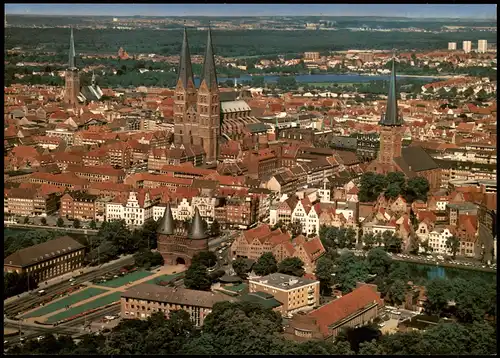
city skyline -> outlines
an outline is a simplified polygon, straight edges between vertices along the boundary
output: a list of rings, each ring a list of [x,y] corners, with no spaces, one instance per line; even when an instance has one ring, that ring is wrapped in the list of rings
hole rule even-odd
[[[496,19],[496,4],[364,4],[358,7],[348,4],[331,4],[327,5],[317,4],[290,4],[285,7],[281,4],[167,4],[126,4],[127,6],[120,4],[5,4],[6,15],[17,14],[46,15],[117,16],[208,16],[212,17],[219,16],[232,16],[236,17],[245,16],[358,16],[391,17],[426,18]]]

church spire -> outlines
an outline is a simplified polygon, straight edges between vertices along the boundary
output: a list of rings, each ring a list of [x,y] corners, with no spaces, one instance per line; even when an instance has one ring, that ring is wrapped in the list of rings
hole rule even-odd
[[[183,40],[180,58],[179,62],[178,77],[177,83],[180,79],[185,89],[188,87],[189,80],[191,80],[194,86],[194,79],[193,74],[190,54],[188,40],[186,27],[184,27],[184,31]]]
[[[217,89],[217,80],[215,64],[214,53],[212,43],[211,31],[210,26],[208,30],[208,35],[206,51],[204,59],[203,69],[201,81],[202,83],[204,80],[209,90],[213,89]]]
[[[96,84],[96,79],[94,71],[92,71],[92,72],[91,84],[94,88]]]
[[[196,206],[194,216],[191,225],[189,236],[190,239],[203,239],[207,238],[206,230],[206,226],[205,222],[202,218],[197,207]]]
[[[165,208],[164,214],[158,226],[157,232],[161,234],[169,235],[173,235],[174,233],[175,226],[173,217],[171,209],[170,203],[167,203],[166,210]]]
[[[390,77],[389,90],[387,101],[386,110],[381,119],[380,124],[384,126],[402,126],[402,118],[399,116],[397,103],[396,82],[395,62],[396,60],[395,55],[393,55],[391,75]]]
[[[70,42],[69,57],[69,68],[72,69],[76,68],[75,61],[76,54],[75,49],[74,43],[73,28],[71,28]]]

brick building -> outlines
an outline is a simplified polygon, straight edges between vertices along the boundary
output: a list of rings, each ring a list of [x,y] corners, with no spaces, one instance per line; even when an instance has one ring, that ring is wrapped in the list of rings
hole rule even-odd
[[[312,311],[306,314],[302,313],[293,316],[285,330],[285,338],[292,339],[297,341],[314,340],[334,340],[343,328],[355,328],[363,326],[370,323],[381,314],[384,305],[376,286],[362,283],[358,283],[358,287],[350,293],[332,301],[319,308]]]
[[[208,238],[206,224],[199,212],[198,208],[195,209],[195,213],[192,221],[189,230],[180,227],[176,227],[173,217],[170,205],[167,204],[164,215],[159,224],[157,232],[158,236],[157,241],[158,252],[163,256],[166,265],[182,264],[190,266],[192,257],[197,253],[204,251],[208,251]]]
[[[55,193],[44,193],[42,190],[23,188],[4,189],[4,213],[9,214],[23,216],[45,216],[50,215],[57,211],[57,207],[60,199],[60,196]]]
[[[61,198],[60,213],[60,217],[66,217],[70,219],[76,219],[84,221],[91,220],[95,220],[96,212],[96,203],[98,196],[89,194],[85,192],[79,191],[75,191],[64,194]]]
[[[121,295],[121,314],[122,318],[138,319],[146,319],[156,312],[163,312],[167,318],[171,311],[183,310],[188,312],[194,325],[198,328],[202,326],[206,317],[212,310],[214,303],[225,301],[230,301],[231,298],[222,294],[174,287],[165,287],[154,284],[143,283],[127,290]]]
[[[16,271],[20,274],[25,272],[34,278],[36,282],[41,282],[64,274],[78,269],[82,267],[84,258],[84,247],[69,236],[64,236],[55,239],[17,251],[4,259],[4,272],[12,272]]]

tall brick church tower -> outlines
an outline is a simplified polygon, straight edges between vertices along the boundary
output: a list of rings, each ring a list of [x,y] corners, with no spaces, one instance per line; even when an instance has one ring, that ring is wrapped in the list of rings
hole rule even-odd
[[[377,162],[377,172],[385,173],[396,170],[395,169],[393,158],[401,157],[402,147],[402,129],[403,121],[398,112],[396,86],[395,62],[395,58],[393,58],[387,103],[385,113],[382,113],[381,119],[379,123],[381,125],[380,140],[380,148],[376,162]]]
[[[68,69],[66,70],[65,79],[64,102],[74,107],[78,104],[78,96],[80,92],[80,85],[79,72],[77,68],[75,63],[76,59],[76,54],[74,44],[73,29],[71,29]]]
[[[203,147],[206,155],[206,162],[212,162],[217,160],[218,152],[218,140],[220,133],[220,99],[217,81],[211,34],[211,30],[209,30],[200,86],[198,90],[195,88],[186,28],[184,34],[178,72],[178,78],[175,90],[174,109],[174,144],[197,145]]]

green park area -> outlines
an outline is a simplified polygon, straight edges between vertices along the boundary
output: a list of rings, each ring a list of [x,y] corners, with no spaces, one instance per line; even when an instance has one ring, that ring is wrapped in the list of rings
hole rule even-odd
[[[53,323],[76,315],[96,308],[102,307],[108,304],[119,301],[121,296],[122,292],[115,292],[84,304],[59,313],[55,315],[51,316],[47,319],[47,323]]]
[[[153,279],[146,282],[146,283],[151,284],[158,284],[161,282],[166,282],[168,283],[174,280],[178,277],[184,274],[184,272],[180,272],[180,273],[159,276]]]
[[[125,285],[130,282],[133,282],[152,275],[154,273],[152,273],[148,271],[137,271],[133,272],[117,278],[115,278],[106,282],[100,283],[95,285],[113,288],[117,288]]]
[[[38,317],[46,315],[64,308],[69,305],[72,305],[82,301],[106,292],[106,290],[99,288],[87,288],[82,291],[73,294],[57,301],[44,306],[21,317],[24,318]]]
[[[241,284],[234,286],[224,286],[224,289],[227,290],[238,293],[242,292],[247,286],[248,285],[241,283],[243,284]]]

